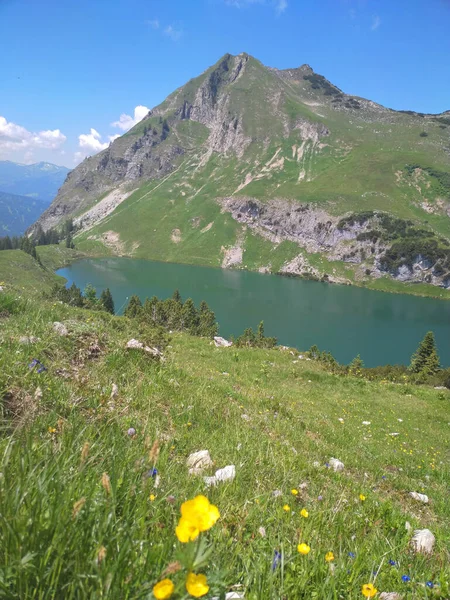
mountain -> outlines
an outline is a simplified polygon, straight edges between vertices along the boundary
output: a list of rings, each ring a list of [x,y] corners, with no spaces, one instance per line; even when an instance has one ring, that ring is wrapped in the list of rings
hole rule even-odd
[[[64,182],[70,169],[45,162],[42,162],[30,165],[25,165],[8,161],[0,161],[0,191],[23,196],[28,196],[32,198],[43,200],[50,204],[56,195],[58,190]]]
[[[245,53],[237,56],[226,55],[201,75],[175,91],[126,134],[70,172],[58,195],[39,221],[46,230],[73,216],[80,229],[75,242],[80,249],[108,247],[108,252],[162,260],[285,273],[387,289],[399,288],[397,282],[423,282],[450,288],[450,111],[437,115],[389,109],[367,99],[346,94],[307,65],[287,70],[271,69]]]
[[[28,197],[5,193],[0,191],[0,237],[7,236],[19,236],[23,235],[29,226],[34,223],[48,206],[48,202],[40,199],[35,199]]]

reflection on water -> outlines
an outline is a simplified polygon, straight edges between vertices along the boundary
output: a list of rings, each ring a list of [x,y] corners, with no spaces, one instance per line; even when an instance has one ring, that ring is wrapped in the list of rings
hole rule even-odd
[[[433,330],[436,336],[442,362],[446,365],[450,364],[450,302],[404,295],[382,293],[349,286],[341,286],[249,272],[217,269],[123,258],[106,258],[82,260],[57,272],[68,279],[69,285],[74,281],[82,289],[89,282],[100,291],[109,286],[117,309],[123,308],[129,296],[137,293],[143,300],[154,295],[163,298],[170,297],[175,289],[179,289],[184,299],[191,296],[197,304],[204,298],[215,312],[222,336],[239,335],[247,326],[255,327],[263,319],[267,335],[276,336],[281,344],[290,345],[306,351],[313,343],[330,352],[341,362],[346,363],[359,353],[367,366],[401,363],[406,364],[427,330]]]

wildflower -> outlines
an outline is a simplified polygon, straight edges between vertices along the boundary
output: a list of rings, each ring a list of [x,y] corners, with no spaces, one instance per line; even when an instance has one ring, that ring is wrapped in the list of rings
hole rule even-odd
[[[127,432],[127,435],[130,437],[134,437],[136,435],[136,431],[135,428],[131,427],[130,427]]]
[[[191,421],[190,423],[189,421],[187,424],[188,427],[191,427],[192,425]]]
[[[322,501],[323,500],[323,496],[321,495],[319,495],[317,499],[319,500],[317,501]]]
[[[81,463],[84,463],[88,456],[89,452],[90,446],[89,442],[86,441],[83,445],[81,453]]]
[[[309,514],[307,510],[304,508],[303,508],[300,513],[302,517],[307,518],[308,518]]]
[[[73,507],[72,518],[75,519],[83,506],[85,505],[86,499],[85,497],[81,498],[81,499],[74,503]]]
[[[159,441],[157,440],[156,439],[152,446],[149,453],[149,461],[152,463],[156,463],[156,462],[158,458],[160,449],[159,448]]]
[[[395,566],[397,565],[396,561],[395,561],[391,559],[390,561],[389,559],[389,563],[391,566]]]
[[[170,504],[174,504],[176,499],[175,496],[171,495],[169,495],[168,497],[167,495],[166,501]]]
[[[101,546],[98,552],[97,557],[97,563],[99,564],[105,560],[107,552],[105,547],[103,546]]]
[[[356,557],[355,553],[351,552],[350,553],[349,551],[348,556],[353,559]]]
[[[271,568],[272,572],[276,570],[276,569],[279,565],[281,561],[282,556],[280,552],[276,550],[274,552],[274,557],[273,559]]]
[[[287,512],[289,512],[291,510],[289,505],[285,504],[283,507],[283,510]]]
[[[325,556],[325,560],[328,562],[330,562],[334,561],[335,558],[333,552],[329,551],[331,552],[327,552]]]
[[[366,496],[362,494],[360,494],[359,497],[360,501],[363,502],[366,500]]]
[[[197,575],[191,572],[188,576],[186,582],[186,588],[189,594],[194,597],[197,598],[201,597],[207,594],[209,590],[209,586],[207,584],[207,579],[205,575],[201,574]]]
[[[291,492],[292,495],[297,496],[299,492],[298,491],[297,489],[292,489]]]
[[[173,583],[170,579],[164,579],[159,582],[153,587],[153,594],[157,600],[165,600],[169,599],[172,595],[175,587]]]
[[[402,581],[405,583],[407,583],[411,581],[411,578],[407,575],[403,575],[402,577]]]
[[[266,536],[266,532],[265,528],[261,526],[260,528],[259,526],[258,533],[259,533],[261,537],[265,538]]]
[[[427,581],[426,584],[427,587],[432,589],[433,587],[434,589],[434,583],[431,581]]]
[[[305,543],[302,543],[297,546],[297,548],[298,552],[303,555],[307,555],[310,551],[310,547]]]
[[[56,428],[50,426],[49,428],[48,426],[48,432],[51,434],[57,433],[55,432],[57,431]]]
[[[106,473],[103,473],[101,482],[104,489],[108,495],[111,493],[111,486],[110,479],[109,475],[105,472]]]
[[[182,565],[179,561],[175,561],[170,563],[169,563],[165,570],[164,569],[163,575],[168,575],[173,574],[178,572],[182,569]]]
[[[362,594],[367,598],[373,598],[377,593],[377,589],[373,586],[374,585],[370,583],[368,584],[364,584],[362,587]]]
[[[149,499],[152,503],[156,498],[156,496],[154,494],[150,494]]]
[[[219,509],[210,503],[208,499],[203,495],[199,495],[193,499],[183,503],[181,507],[181,517],[176,528],[176,534],[180,542],[185,543],[189,541],[194,541],[198,536],[200,532],[208,530],[213,526],[220,517]]]
[[[158,470],[155,468],[153,468],[148,471],[145,476],[148,478],[156,478],[158,474]]]

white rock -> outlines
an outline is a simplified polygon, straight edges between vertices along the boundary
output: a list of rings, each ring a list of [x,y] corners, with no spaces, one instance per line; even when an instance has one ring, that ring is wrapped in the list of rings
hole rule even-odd
[[[211,477],[204,477],[204,481],[208,487],[217,485],[217,484],[222,482],[233,481],[235,477],[235,465],[229,465],[225,467],[216,471],[215,475]]]
[[[282,495],[282,491],[280,490],[274,490],[272,493],[272,495],[274,498],[281,497]]]
[[[118,395],[118,387],[114,382],[112,385],[112,389],[110,397],[112,398],[110,399],[116,399]]]
[[[232,346],[232,342],[229,341],[224,338],[219,336],[215,336],[214,339],[214,343],[216,347],[228,347]]]
[[[414,535],[412,539],[412,544],[416,552],[428,553],[429,555],[432,551],[435,543],[435,537],[432,532],[428,529],[423,529],[421,530],[415,530]]]
[[[204,469],[208,468],[213,466],[213,462],[211,458],[208,450],[202,450],[191,454],[187,459],[186,463],[189,468],[189,475],[197,475],[202,473]]]
[[[34,344],[40,341],[40,338],[33,336],[21,336],[19,339],[19,343],[28,345],[29,344]]]
[[[230,592],[225,594],[225,600],[244,600],[244,595],[237,592]],[[219,597],[214,597],[210,600],[219,600]]]
[[[409,495],[414,499],[423,503],[427,504],[429,501],[429,499],[427,495],[415,492],[410,492]]]
[[[406,521],[405,524],[405,528],[408,532],[412,530],[412,527],[410,523],[408,522],[410,521]]]
[[[395,592],[382,592],[380,595],[380,600],[402,600],[403,598],[403,596]]]
[[[34,394],[34,399],[37,401],[41,400],[43,395],[43,393],[40,387],[37,387]]]
[[[153,348],[146,346],[141,342],[135,339],[132,339],[127,342],[126,347],[128,349],[138,349],[143,350],[148,353],[157,358],[164,360],[162,354],[157,348]]]
[[[53,324],[53,328],[55,332],[59,335],[63,337],[67,336],[69,333],[67,327],[62,323],[58,322],[54,322]]]
[[[344,464],[339,460],[335,458],[331,458],[329,462],[330,466],[332,467],[335,472],[340,472],[344,470]]]
[[[370,423],[372,422],[367,421],[363,421],[362,424],[367,426],[372,424]]]

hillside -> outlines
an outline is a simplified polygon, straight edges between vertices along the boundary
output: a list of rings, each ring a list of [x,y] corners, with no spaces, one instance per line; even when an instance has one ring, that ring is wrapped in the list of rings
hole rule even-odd
[[[56,195],[58,190],[64,182],[67,175],[70,170],[66,167],[60,166],[45,162],[26,165],[9,161],[0,161],[0,191],[16,195],[29,197],[33,199],[44,201],[48,206]],[[33,223],[29,222],[27,226]]]
[[[48,206],[48,202],[38,199],[6,193],[0,190],[0,237],[7,236],[21,236],[40,216]]]
[[[86,160],[70,173],[54,201],[38,222],[45,228],[54,227],[72,215],[80,228],[76,241],[81,250],[102,245],[114,253],[145,258],[304,275],[335,281],[365,285],[380,279],[380,287],[389,287],[389,279],[450,287],[450,112],[437,115],[395,111],[360,97],[348,96],[307,65],[294,69],[281,70],[266,67],[246,53],[235,56],[227,55],[197,78],[178,89],[142,121],[100,153]]]
[[[448,540],[450,535],[449,482],[448,392],[422,386],[367,381],[358,377],[331,375],[318,362],[301,360],[292,349],[215,348],[209,340],[176,333],[162,343],[164,362],[156,362],[143,351],[124,349],[132,337],[152,344],[159,334],[143,322],[40,300],[38,295],[17,297],[8,284],[0,293],[0,394],[1,400],[0,555],[0,596],[12,600],[47,597],[83,598],[153,598],[152,589],[158,580],[169,577],[177,585],[173,599],[185,597],[186,565],[207,576],[210,593],[204,597],[263,599],[360,599],[362,586],[371,583],[380,593],[395,592],[403,599],[449,598],[450,581]],[[204,493],[221,513],[216,525],[201,535],[213,550],[200,561],[197,543],[180,543],[174,534],[183,501]],[[202,475],[233,464],[236,479],[208,489],[201,475],[189,475],[186,461],[191,453],[208,449],[213,462]],[[415,553],[412,544],[413,529],[429,528],[437,540],[430,555]],[[408,495],[412,491],[428,495],[426,505]],[[343,461],[342,471],[333,471],[331,457]],[[311,551],[303,556],[296,548],[305,543]]]

